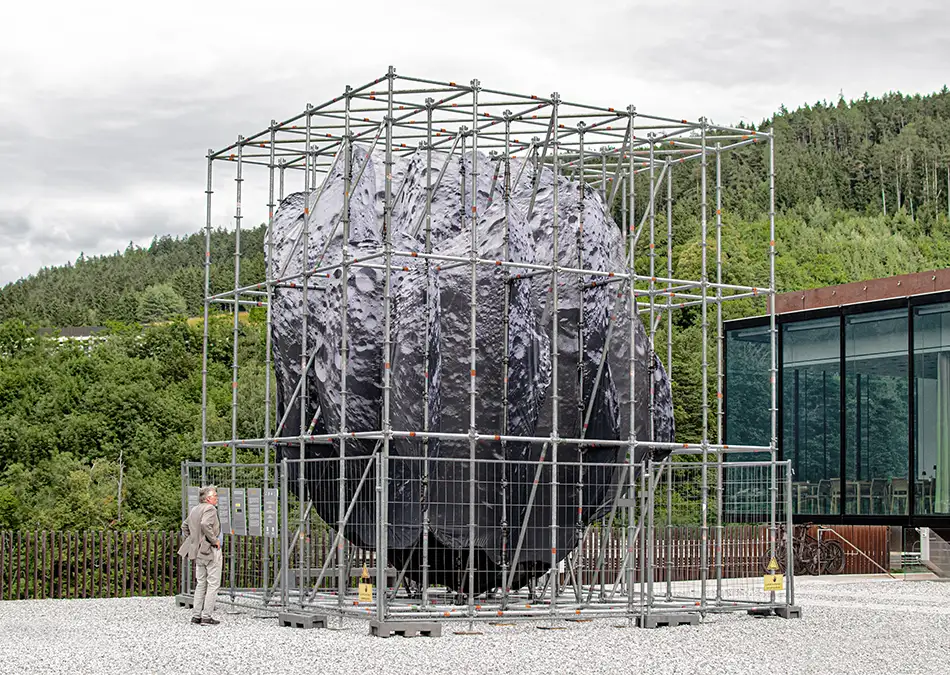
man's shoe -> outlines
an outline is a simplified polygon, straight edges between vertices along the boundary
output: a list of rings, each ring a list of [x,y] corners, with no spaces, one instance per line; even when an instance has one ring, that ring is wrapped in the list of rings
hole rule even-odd
[[[217,620],[209,617],[210,618],[202,618],[199,622],[203,625],[217,625],[221,622]]]
[[[194,624],[201,624],[202,622],[201,618],[199,617],[192,617],[191,619],[191,623]]]

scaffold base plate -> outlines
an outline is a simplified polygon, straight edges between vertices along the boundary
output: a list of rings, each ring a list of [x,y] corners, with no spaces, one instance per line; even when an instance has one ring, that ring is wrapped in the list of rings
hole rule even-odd
[[[664,613],[644,616],[637,616],[635,622],[636,626],[642,628],[675,627],[685,625],[698,625],[700,622],[700,614],[696,613]]]
[[[370,635],[378,637],[386,638],[394,636],[411,637],[441,637],[442,629],[441,624],[434,622],[402,621],[391,621],[381,622],[373,619],[370,623]]]
[[[176,605],[180,608],[186,608],[191,609],[194,605],[194,599],[193,595],[189,594],[179,594],[175,596],[175,601]]]
[[[278,624],[282,627],[290,627],[304,629],[327,628],[327,617],[323,615],[292,612],[278,612]]]

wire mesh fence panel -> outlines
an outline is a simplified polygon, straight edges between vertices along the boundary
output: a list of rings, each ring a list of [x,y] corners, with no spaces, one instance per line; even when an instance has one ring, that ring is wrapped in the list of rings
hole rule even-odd
[[[650,550],[649,601],[653,610],[676,610],[723,611],[751,606],[786,604],[791,598],[792,571],[785,570],[789,559],[787,498],[789,487],[787,462],[667,462],[651,465],[650,507],[647,538]]]
[[[288,522],[288,604],[344,614],[477,619],[504,616],[561,616],[596,607],[617,612],[630,611],[630,584],[642,584],[641,561],[637,524],[642,510],[630,487],[631,467],[621,464],[558,463],[544,462],[539,448],[533,461],[474,460],[466,457],[389,457],[384,478],[376,474],[380,456],[287,460]],[[306,479],[303,502],[292,491],[300,471]],[[302,535],[297,533],[300,514],[304,514]],[[640,467],[632,467],[633,476],[641,477]]]

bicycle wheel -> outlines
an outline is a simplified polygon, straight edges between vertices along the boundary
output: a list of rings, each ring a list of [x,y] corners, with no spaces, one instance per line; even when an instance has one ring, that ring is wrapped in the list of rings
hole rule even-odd
[[[821,544],[821,565],[823,574],[840,574],[844,571],[845,565],[845,557],[843,548],[840,542],[835,540],[827,540]]]
[[[809,575],[819,575],[818,552],[818,547],[815,545],[808,545],[801,548],[795,562],[796,574],[800,576]]]

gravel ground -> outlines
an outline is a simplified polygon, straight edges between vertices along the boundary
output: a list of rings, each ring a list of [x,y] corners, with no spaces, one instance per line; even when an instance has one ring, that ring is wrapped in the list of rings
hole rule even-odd
[[[11,601],[0,603],[0,673],[42,672],[47,673],[195,673],[209,669],[216,673],[296,672],[301,673],[477,673],[554,673],[567,672],[646,673],[947,673],[950,668],[950,582],[839,578],[832,580],[800,579],[796,587],[805,618],[798,620],[736,616],[711,617],[699,626],[657,630],[617,629],[611,619],[567,625],[564,631],[538,631],[535,623],[506,627],[478,626],[483,635],[454,635],[463,625],[446,624],[442,639],[369,638],[366,623],[348,623],[343,630],[297,630],[278,627],[274,619],[253,618],[254,612],[229,614],[219,606],[219,627],[191,626],[188,611],[176,608],[171,598],[137,598],[106,600]]]

